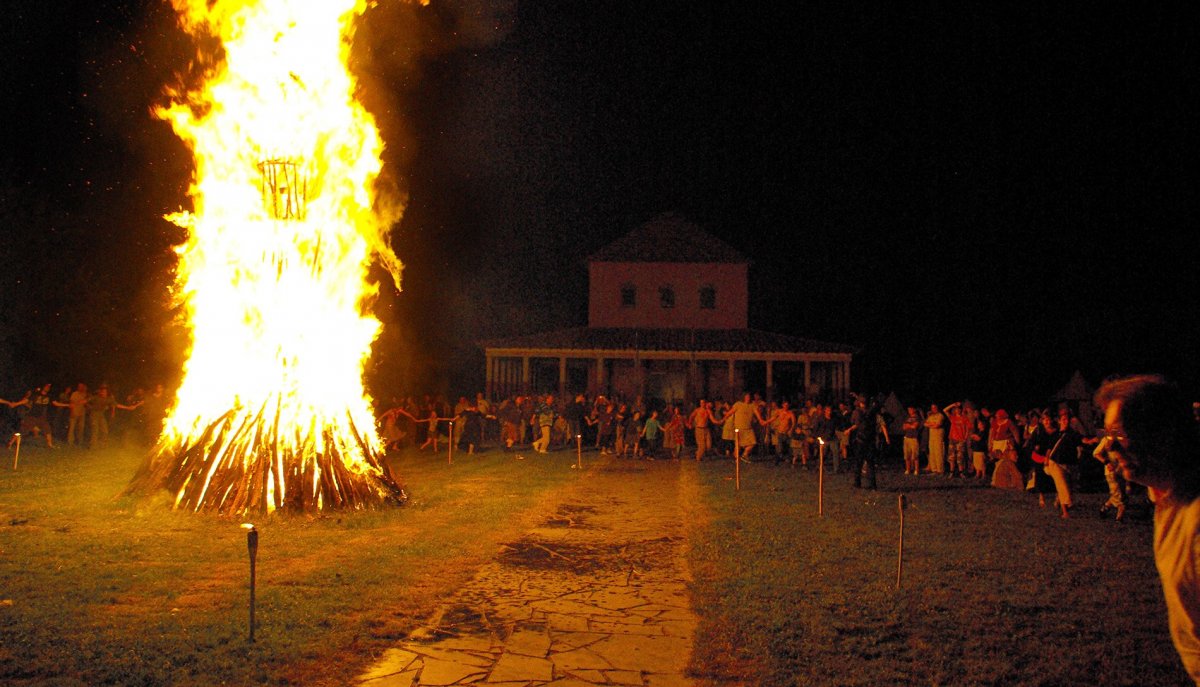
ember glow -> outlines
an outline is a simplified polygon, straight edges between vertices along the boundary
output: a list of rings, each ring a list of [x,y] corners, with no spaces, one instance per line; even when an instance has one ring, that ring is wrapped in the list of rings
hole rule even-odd
[[[172,0],[184,30],[200,39],[220,38],[223,54],[198,56],[214,65],[200,89],[169,92],[170,104],[156,111],[194,151],[195,174],[190,194],[194,210],[168,216],[189,233],[179,250],[176,290],[189,320],[192,344],[181,387],[153,455],[138,479],[172,490],[178,508],[236,513],[281,508],[363,507],[401,499],[404,494],[383,468],[381,443],[362,380],[363,367],[381,325],[366,312],[376,290],[365,281],[371,260],[380,259],[398,281],[400,265],[385,241],[389,221],[374,212],[373,185],[381,167],[382,144],[372,118],[355,99],[355,82],[346,67],[354,21],[367,8],[364,0]]]

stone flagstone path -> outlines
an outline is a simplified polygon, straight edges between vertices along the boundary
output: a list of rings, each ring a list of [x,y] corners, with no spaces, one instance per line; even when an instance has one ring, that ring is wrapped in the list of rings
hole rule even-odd
[[[686,529],[699,489],[694,462],[644,461],[608,459],[589,469],[551,517],[506,546],[425,624],[397,647],[388,650],[356,682],[362,687],[403,687],[465,685],[503,685],[517,687],[611,685],[672,686],[693,684],[684,674],[696,624],[686,589],[690,580],[685,561]]]

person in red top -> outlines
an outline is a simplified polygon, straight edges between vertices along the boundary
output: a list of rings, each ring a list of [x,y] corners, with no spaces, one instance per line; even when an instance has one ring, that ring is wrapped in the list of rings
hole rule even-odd
[[[966,459],[970,420],[961,410],[961,404],[957,402],[946,407],[945,411],[949,413],[949,457],[950,469],[953,477],[958,478],[966,476],[967,472]]]
[[[680,407],[677,405],[668,408],[667,413],[668,418],[663,427],[664,431],[664,438],[669,437],[672,443],[671,456],[673,460],[679,460],[683,448],[685,443],[685,418]]]

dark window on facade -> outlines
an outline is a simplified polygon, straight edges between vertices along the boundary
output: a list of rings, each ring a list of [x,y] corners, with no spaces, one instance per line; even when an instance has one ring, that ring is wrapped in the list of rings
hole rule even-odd
[[[661,307],[666,308],[675,308],[675,293],[673,288],[669,286],[665,286],[659,288],[660,302]]]
[[[631,308],[636,307],[636,287],[628,284],[622,286],[620,291],[621,303],[621,307],[626,308]]]
[[[699,293],[699,305],[701,309],[715,309],[716,305],[716,290],[714,286],[710,285],[705,285],[700,288]]]

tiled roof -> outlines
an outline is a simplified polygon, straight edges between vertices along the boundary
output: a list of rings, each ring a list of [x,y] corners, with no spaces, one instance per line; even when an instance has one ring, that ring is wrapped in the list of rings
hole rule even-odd
[[[750,353],[817,353],[854,354],[859,351],[852,346],[750,329],[673,329],[597,328],[579,327],[548,332],[479,342],[480,347],[487,349],[539,349],[613,351],[694,351]]]
[[[628,234],[602,248],[588,258],[589,262],[656,262],[679,263],[750,263],[748,259],[726,243],[706,232],[695,224],[675,214],[667,213],[658,216],[636,228]]]

